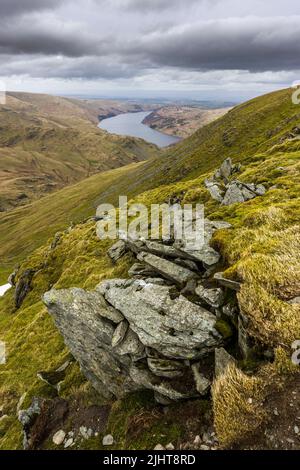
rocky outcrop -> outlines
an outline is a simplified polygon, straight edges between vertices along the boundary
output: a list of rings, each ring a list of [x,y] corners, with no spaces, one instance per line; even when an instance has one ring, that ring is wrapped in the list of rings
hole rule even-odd
[[[240,288],[239,282],[224,278],[222,272],[212,276],[220,260],[220,254],[209,245],[216,230],[231,228],[230,224],[222,221],[210,221],[206,219],[204,229],[204,246],[194,251],[183,241],[155,241],[124,239],[111,247],[108,254],[115,263],[129,250],[136,260],[128,271],[130,279],[111,279],[102,282],[91,292],[76,288],[64,290],[52,290],[45,294],[43,299],[72,354],[79,363],[84,374],[102,395],[120,397],[129,392],[145,388],[153,390],[155,398],[160,404],[167,404],[173,401],[207,395],[209,391],[215,368],[215,359],[222,364],[219,352],[226,345],[229,337],[223,325],[229,323],[228,329],[236,327],[238,310],[234,292]],[[231,289],[230,303],[226,302],[228,290]],[[241,349],[245,352],[244,343],[241,340]]]
[[[234,174],[240,172],[240,165],[233,165],[231,159],[227,158],[222,164],[220,168],[215,173],[212,178],[205,180],[205,185],[212,198],[219,202],[223,205],[228,206],[237,203],[242,203],[254,198],[265,194],[266,189],[262,184],[246,183],[233,179]]]

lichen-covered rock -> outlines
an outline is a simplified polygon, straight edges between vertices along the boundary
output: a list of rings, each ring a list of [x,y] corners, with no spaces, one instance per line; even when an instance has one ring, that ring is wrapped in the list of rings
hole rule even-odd
[[[43,299],[58,328],[63,335],[65,342],[74,356],[78,361],[84,374],[98,391],[105,396],[115,395],[122,396],[129,391],[140,389],[131,379],[128,372],[132,360],[128,354],[120,355],[111,345],[113,336],[116,328],[114,323],[106,318],[102,314],[104,307],[103,298],[99,292],[88,292],[82,289],[74,288],[65,290],[51,290],[44,295]]]
[[[211,312],[189,301],[181,295],[173,298],[171,287],[151,284],[141,280],[108,280],[100,284],[98,288],[108,302],[120,311],[128,321],[131,327],[137,334],[144,345],[150,347],[171,358],[188,359],[197,358],[203,356],[222,343],[221,337],[215,328],[216,318]]]

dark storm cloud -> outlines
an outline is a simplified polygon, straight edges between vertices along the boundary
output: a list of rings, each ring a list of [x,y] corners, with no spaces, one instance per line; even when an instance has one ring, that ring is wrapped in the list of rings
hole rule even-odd
[[[198,70],[231,70],[235,69],[255,71],[278,70],[287,70],[299,68],[300,40],[300,17],[290,17],[260,18],[255,17],[241,18],[231,18],[224,20],[211,21],[177,27],[165,32],[155,33],[143,38],[140,42],[128,47],[127,53],[136,55],[147,62],[149,66],[168,66]]]
[[[93,54],[97,52],[100,54],[104,53],[107,48],[104,39],[100,44],[97,38],[88,37],[88,35],[76,33],[75,31],[65,32],[62,28],[61,31],[44,30],[24,27],[21,26],[15,31],[9,28],[0,30],[0,54],[10,54],[13,56],[23,54],[33,54],[56,55],[61,54],[68,57],[80,57]]]
[[[0,0],[0,17],[3,18],[10,16],[16,16],[35,11],[50,9],[59,5],[63,3],[63,0]]]

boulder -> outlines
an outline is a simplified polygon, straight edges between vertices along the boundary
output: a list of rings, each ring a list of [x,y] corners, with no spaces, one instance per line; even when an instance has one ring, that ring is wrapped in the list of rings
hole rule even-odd
[[[142,280],[121,280],[106,280],[97,287],[109,303],[122,312],[132,328],[145,346],[155,349],[165,356],[177,359],[189,359],[202,357],[222,343],[221,337],[215,328],[216,317],[204,308],[191,302],[181,295],[172,297],[172,288],[168,286],[161,286],[148,283]]]
[[[223,193],[222,189],[219,184],[213,181],[205,180],[205,185],[210,194],[213,199],[219,202],[222,202],[223,198]]]
[[[222,200],[222,205],[228,206],[233,204],[246,202],[245,201],[245,199],[244,195],[237,182],[233,182],[228,185],[223,201]]]
[[[227,182],[231,175],[233,170],[232,162],[231,158],[226,158],[228,159],[224,160],[219,170],[221,178],[223,178],[224,181]]]
[[[128,392],[140,388],[130,378],[128,370],[131,362],[131,357],[127,354],[122,355],[117,353],[117,348],[111,346],[115,328],[114,323],[101,315],[98,311],[103,309],[103,297],[98,291],[88,292],[82,289],[74,288],[63,290],[57,290],[53,289],[44,295],[43,300],[64,338],[66,344],[75,358],[79,363],[84,374],[100,394],[107,397],[114,395],[120,397]]]
[[[188,281],[197,277],[195,273],[184,267],[178,265],[170,261],[149,253],[141,252],[137,257],[139,261],[141,261],[145,263],[164,277],[182,286],[188,282]]]
[[[299,305],[300,303],[300,297],[296,297],[292,299],[287,302],[291,305]]]

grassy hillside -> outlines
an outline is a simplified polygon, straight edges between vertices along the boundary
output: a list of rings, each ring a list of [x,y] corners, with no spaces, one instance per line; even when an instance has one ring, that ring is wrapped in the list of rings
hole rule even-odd
[[[221,444],[225,447],[248,445],[243,440],[272,422],[274,394],[283,400],[290,383],[298,379],[299,371],[290,361],[292,341],[300,338],[300,305],[289,305],[288,300],[300,294],[299,236],[300,214],[300,141],[294,128],[300,121],[299,108],[291,103],[291,90],[284,90],[251,101],[236,108],[219,120],[202,129],[161,158],[97,175],[23,208],[0,216],[1,259],[9,266],[29,254],[21,263],[20,273],[29,268],[39,269],[34,277],[31,291],[20,309],[15,312],[12,289],[0,301],[0,338],[8,344],[8,362],[0,371],[0,396],[7,419],[0,422],[0,448],[21,448],[20,426],[14,414],[18,401],[25,392],[25,404],[29,404],[32,396],[53,396],[53,390],[41,384],[35,373],[42,368],[48,370],[61,364],[67,354],[61,338],[40,300],[42,294],[52,286],[63,288],[76,286],[92,289],[104,278],[126,277],[130,259],[129,255],[114,266],[105,253],[110,243],[97,240],[94,222],[88,221],[65,231],[71,220],[84,219],[95,212],[95,206],[102,201],[115,201],[119,194],[128,194],[136,201],[148,204],[162,202],[176,194],[184,202],[201,202],[205,204],[207,217],[228,220],[233,226],[233,230],[217,232],[213,243],[221,251],[227,276],[244,282],[238,297],[241,309],[249,319],[248,331],[275,353],[275,361],[253,365],[251,374],[232,366],[221,380],[215,382],[213,390],[214,421]],[[199,423],[210,410],[209,402],[173,405],[166,416],[161,414],[147,394],[140,394],[113,403],[105,433],[112,432],[117,439],[119,448],[152,448],[159,440],[163,445],[171,441],[175,444],[187,441],[192,428],[196,435]],[[204,179],[212,174],[227,156],[242,164],[239,180],[264,184],[267,188],[266,194],[242,204],[222,208],[210,197],[203,184]],[[59,395],[80,407],[100,402],[74,363],[69,371]],[[58,229],[62,231],[60,241],[53,250],[49,250],[50,239]],[[102,435],[83,444],[87,448],[101,448]],[[46,442],[44,447],[51,447],[51,442]]]
[[[96,173],[146,159],[158,152],[157,146],[150,145],[140,139],[118,136],[112,136],[97,127],[97,116],[107,113],[109,115],[129,109],[136,109],[136,105],[122,103],[118,105],[114,102],[82,101],[46,95],[19,93],[8,93],[6,105],[0,105],[0,180],[1,184],[0,195],[0,212],[17,206],[23,205],[48,193],[52,192],[83,179]]]

